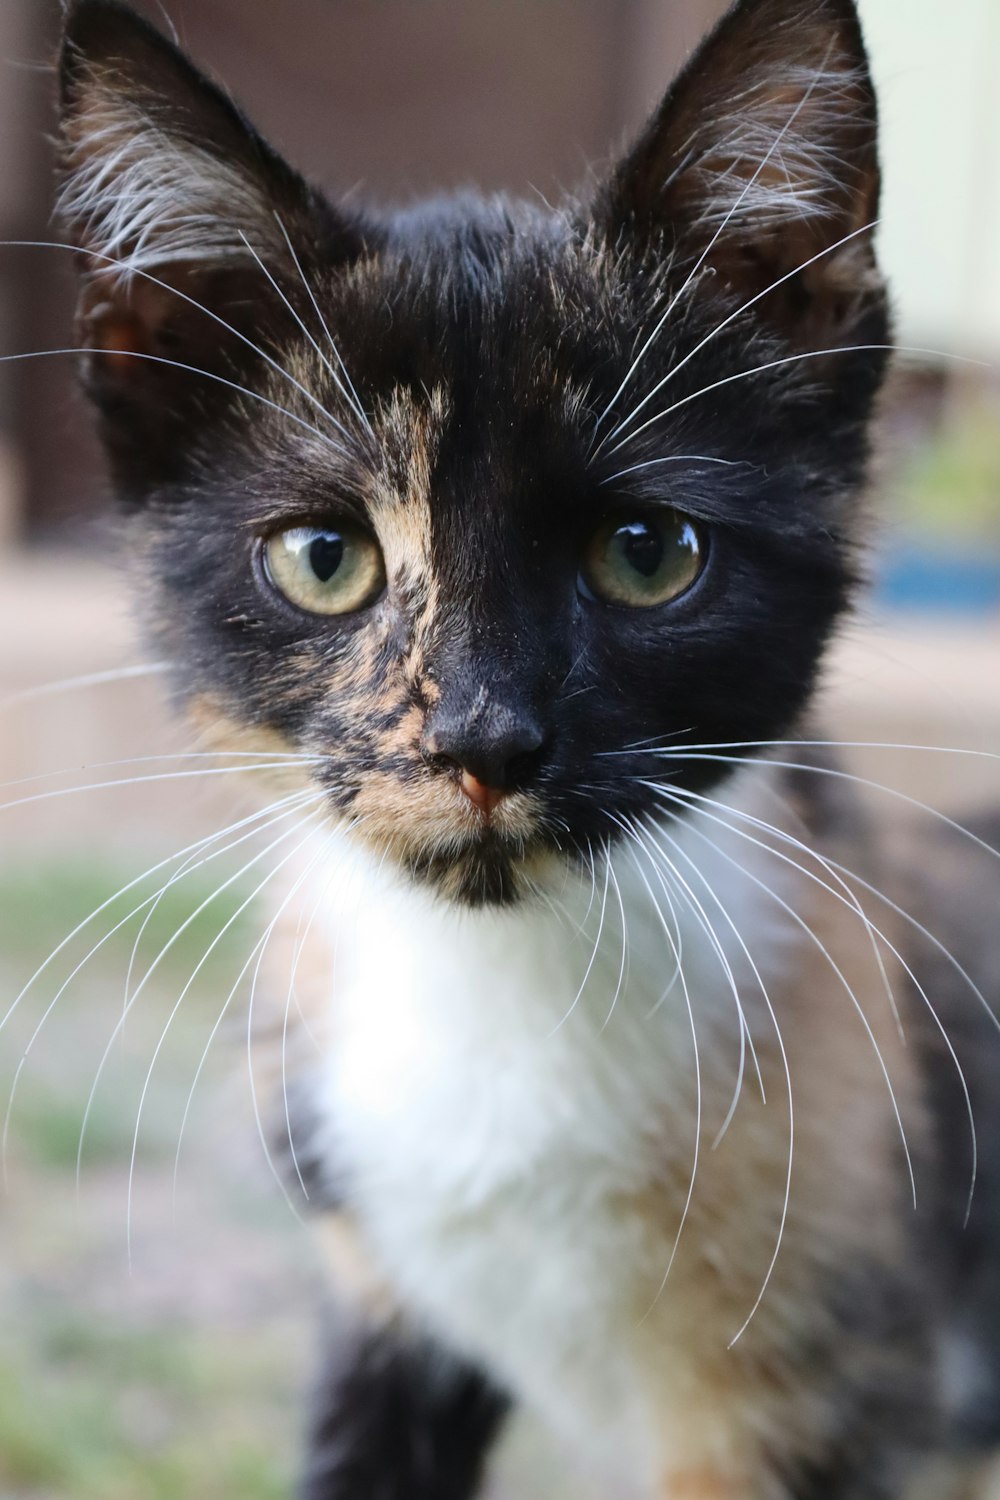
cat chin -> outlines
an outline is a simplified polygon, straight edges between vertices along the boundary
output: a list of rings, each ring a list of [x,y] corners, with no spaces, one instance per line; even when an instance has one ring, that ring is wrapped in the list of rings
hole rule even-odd
[[[447,905],[470,910],[504,909],[544,899],[549,892],[557,892],[565,883],[572,862],[565,851],[541,843],[517,846],[497,835],[489,834],[458,849],[418,851],[377,861],[383,877],[395,878]],[[364,840],[367,855],[377,852]]]
[[[566,859],[555,850],[542,847],[515,850],[498,838],[489,838],[455,853],[434,853],[412,856],[403,863],[403,873],[409,881],[449,904],[470,909],[507,908],[539,898],[540,891],[553,884],[554,878],[565,879]]]
[[[522,900],[527,891],[514,858],[500,850],[471,849],[457,856],[436,855],[409,861],[406,867],[407,876],[418,885],[426,888],[450,904],[473,909],[511,906]]]

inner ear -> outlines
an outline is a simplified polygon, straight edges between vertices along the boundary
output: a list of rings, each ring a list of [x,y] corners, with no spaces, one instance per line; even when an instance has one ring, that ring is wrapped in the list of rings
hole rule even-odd
[[[117,0],[75,0],[69,11],[61,54],[60,191],[56,211],[72,243],[81,249],[80,272],[96,289],[85,293],[82,315],[92,321],[104,301],[119,309],[97,320],[112,340],[116,315],[123,326],[137,318],[150,338],[164,325],[161,292],[151,282],[169,282],[193,299],[217,295],[228,308],[236,308],[254,286],[260,302],[271,275],[294,301],[301,290],[300,268],[346,261],[360,251],[361,234],[356,220],[347,221],[273,151],[224,92],[196,68],[178,48]]]
[[[139,392],[146,386],[163,396],[178,379],[177,364],[188,379],[200,369],[209,378],[241,364],[240,349],[246,350],[239,327],[214,310],[217,306],[235,318],[230,303],[235,301],[236,281],[231,273],[225,277],[225,288],[217,287],[194,267],[178,266],[165,269],[163,280],[145,272],[126,278],[98,263],[83,275],[77,310],[77,339],[87,362],[89,388],[95,396],[112,387]],[[262,338],[263,323],[255,332]]]
[[[801,342],[816,345],[851,325],[867,295],[880,289],[869,233],[878,212],[877,110],[859,23],[852,0],[740,0],[689,63],[632,151],[612,177],[607,202],[615,231],[662,243],[688,263],[701,259],[744,299],[802,270],[769,295],[764,313]]]
[[[78,311],[78,331],[80,344],[95,357],[106,361],[106,368],[113,378],[124,380],[130,379],[136,358],[145,359],[153,354],[156,340],[154,329],[161,321],[161,317],[151,317],[149,309],[135,304],[150,300],[141,294],[138,298],[115,296],[96,279],[91,279],[81,296]]]

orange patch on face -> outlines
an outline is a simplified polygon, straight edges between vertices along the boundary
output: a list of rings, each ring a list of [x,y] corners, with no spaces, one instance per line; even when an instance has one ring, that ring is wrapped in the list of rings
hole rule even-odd
[[[375,772],[365,776],[350,813],[358,819],[358,835],[377,848],[387,849],[402,859],[455,852],[471,847],[483,828],[483,818],[454,780],[436,772],[406,783],[388,773]],[[538,825],[533,799],[524,794],[511,794],[498,805],[491,820],[491,829],[517,843],[531,839]]]
[[[320,1222],[320,1240],[338,1292],[364,1311],[369,1319],[380,1325],[388,1324],[398,1312],[393,1294],[379,1276],[353,1222],[343,1214],[330,1214]]]
[[[186,708],[188,721],[198,736],[198,742],[209,750],[219,752],[219,767],[227,764],[225,757],[229,755],[236,766],[244,762],[249,772],[268,764],[268,769],[263,772],[269,785],[291,792],[304,792],[318,790],[312,775],[313,768],[308,762],[297,760],[298,747],[274,728],[240,723],[231,717],[220,702],[209,693],[201,693],[191,699]],[[261,786],[259,775],[250,779],[250,785]]]
[[[135,354],[144,355],[149,352],[149,342],[146,330],[138,318],[116,310],[112,304],[102,304],[90,314],[85,327],[85,336],[89,337],[92,347],[102,351],[111,367],[120,372],[128,370]]]

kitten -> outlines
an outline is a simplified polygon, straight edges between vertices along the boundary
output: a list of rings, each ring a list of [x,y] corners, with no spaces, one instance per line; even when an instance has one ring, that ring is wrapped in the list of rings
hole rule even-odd
[[[946,955],[951,923],[924,872],[963,855],[952,832],[923,840],[903,882],[832,761],[810,748],[806,716],[824,649],[857,583],[869,422],[889,354],[888,305],[871,246],[879,194],[876,107],[853,0],[739,0],[679,77],[632,151],[584,197],[555,208],[461,195],[391,213],[328,202],[306,185],[178,50],[116,0],[74,0],[62,55],[62,217],[80,254],[83,363],[130,536],[151,636],[176,667],[176,692],[212,743],[283,753],[325,832],[284,856],[294,890],[314,886],[322,958],[310,979],[322,1056],[293,1079],[292,1165],[329,1216],[342,1308],[322,1385],[302,1496],[466,1498],[480,1491],[495,1441],[514,1409],[540,1417],[604,1492],[658,1500],[739,1496],[867,1500],[900,1495],[930,1455],[997,1441],[987,1190],[979,1192],[957,1257],[971,1163],[965,1085],[982,1140],[998,1114],[988,1081],[997,1046],[979,999],[997,1000],[988,885],[958,911],[960,964]]]

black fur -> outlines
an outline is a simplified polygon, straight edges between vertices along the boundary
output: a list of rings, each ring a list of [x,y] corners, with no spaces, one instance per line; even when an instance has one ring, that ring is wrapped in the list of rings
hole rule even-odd
[[[478,1371],[457,1362],[426,1340],[407,1338],[394,1330],[338,1329],[331,1341],[334,1353],[319,1382],[305,1475],[298,1500],[471,1500],[477,1492],[485,1458],[503,1422],[508,1402]]]
[[[342,425],[334,430],[288,379],[210,317],[136,276],[124,292],[99,262],[86,266],[85,336],[134,335],[136,360],[90,357],[89,376],[122,495],[134,507],[163,650],[183,664],[182,693],[210,695],[238,720],[275,727],[296,745],[330,754],[331,801],[347,814],[374,775],[412,784],[454,769],[405,726],[427,703],[492,776],[536,794],[539,811],[530,835],[465,848],[457,858],[416,846],[399,854],[404,867],[458,899],[505,901],[522,894],[515,869],[522,849],[585,853],[652,807],[650,754],[608,758],[633,744],[756,741],[786,733],[808,699],[822,649],[850,594],[868,415],[885,366],[886,303],[865,239],[834,252],[877,201],[874,106],[851,4],[753,0],[736,7],[694,72],[685,73],[633,155],[590,198],[555,213],[512,199],[447,198],[398,213],[361,214],[323,205],[168,44],[108,0],[78,0],[70,18],[63,68],[67,140],[88,109],[140,105],[183,145],[225,155],[282,217],[365,411],[384,414],[402,398],[434,437],[393,434],[387,416],[374,449],[280,295],[246,254],[228,266],[166,263],[158,277],[207,306],[279,364],[309,369],[308,390]],[[713,108],[740,108],[746,28],[751,28],[763,124],[779,133],[791,27],[803,53],[840,71],[857,96],[846,126],[840,89],[812,128],[847,135],[856,167],[798,245],[799,215],[779,234],[733,191],[733,221],[716,241],[690,182],[691,128],[702,128],[711,157]],[[373,485],[404,491],[412,462],[426,462],[434,583],[448,606],[421,618],[422,580],[398,580],[371,610],[331,620],[288,607],[254,563],[261,537],[282,526],[352,517],[370,526]],[[607,516],[652,517],[673,506],[699,526],[708,560],[696,587],[669,605],[644,611],[600,604],[577,586],[582,551]],[[322,338],[315,312],[266,215],[267,267],[303,323]],[[594,452],[620,418],[667,379],[634,428],[671,403],[677,411]],[[664,309],[679,304],[605,422],[598,423]],[[501,745],[510,725],[530,726],[532,750],[508,768]],[[672,773],[690,788],[718,781],[722,769],[695,759]],[[85,248],[99,248],[99,226],[79,218],[69,226]],[[768,292],[794,254],[819,263]],[[163,355],[206,370],[208,380],[155,364]],[[698,393],[741,372],[774,365],[704,397]],[[671,191],[650,197],[650,172],[664,173]],[[66,179],[80,173],[80,148],[69,144]],[[816,358],[816,348],[858,345],[861,351]],[[484,682],[491,715],[471,721]],[[223,380],[248,386],[242,399]]]
[[[947,1332],[944,1401],[950,1447],[971,1451],[1000,1447],[1000,1155],[1000,939],[996,928],[1000,903],[1000,872],[994,850],[1000,849],[1000,816],[994,812],[965,820],[964,825],[981,844],[978,851],[952,829],[943,827],[924,837],[905,873],[906,907],[936,938],[939,946],[915,936],[910,957],[930,1004],[910,987],[911,1026],[921,1050],[935,1149],[919,1184],[921,1245],[933,1272],[930,1281],[934,1310]],[[974,1156],[970,1109],[976,1137]]]

